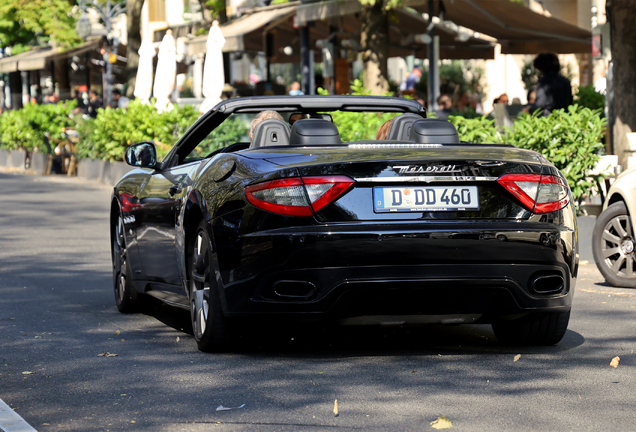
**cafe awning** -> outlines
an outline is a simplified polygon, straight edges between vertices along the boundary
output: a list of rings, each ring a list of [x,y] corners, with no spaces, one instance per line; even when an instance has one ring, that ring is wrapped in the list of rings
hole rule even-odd
[[[66,58],[83,53],[92,49],[96,49],[100,42],[97,40],[87,42],[73,48],[65,50],[60,48],[46,47],[40,47],[12,56],[7,57],[0,59],[0,73],[7,73],[21,71],[29,71],[45,69],[48,61],[59,58]]]
[[[545,51],[565,54],[570,53],[591,53],[591,32],[587,30],[533,10],[520,4],[507,0],[434,0],[436,15],[442,17],[444,21],[451,21],[458,25],[468,27],[477,32],[485,34],[497,39],[503,54],[535,54]],[[421,12],[428,12],[428,0],[407,0],[409,5]]]
[[[285,20],[293,16],[296,10],[296,3],[292,4],[288,3],[281,7],[272,7],[258,8],[254,9],[235,20],[225,25],[221,26],[221,30],[226,42],[223,48],[223,52],[244,51],[246,48],[244,38],[251,36],[262,37],[262,32],[268,28],[274,26],[282,20]],[[188,45],[188,55],[203,54],[206,52],[206,47],[207,35],[201,35],[191,40]],[[254,36],[253,33],[259,33]],[[260,45],[262,50],[262,42]]]
[[[467,28],[461,28],[456,25],[450,26],[435,18],[435,34],[440,37],[440,57],[446,59],[494,59],[494,38],[488,38],[476,37],[474,32]],[[415,54],[418,58],[427,57],[427,45],[417,38],[425,33],[429,23],[421,14],[409,8],[397,8],[389,24],[389,56],[394,57]],[[361,24],[361,19],[358,13],[362,11],[362,4],[357,0],[334,0],[325,2],[300,5],[297,9],[295,21],[297,25],[303,25],[310,22],[316,23],[310,27],[310,33],[315,33],[322,23],[333,22],[344,16],[340,22],[342,29],[349,33],[355,34],[358,41]]]
[[[39,60],[58,51],[50,47],[46,47],[44,48],[37,48],[12,56],[7,57],[0,59],[0,72],[5,73],[9,73],[24,70],[37,70],[38,68],[33,69],[32,67],[34,61],[39,62]],[[21,65],[28,67],[28,69],[22,69]]]
[[[497,40],[502,46],[502,54],[536,54],[543,51],[550,51],[560,53],[586,53],[591,51],[591,32],[544,14],[539,13],[524,6],[508,0],[434,0],[436,15],[442,18],[441,23],[451,22]],[[297,8],[297,24],[302,25],[308,22],[322,20],[355,13],[362,9],[359,0],[336,0],[302,5]],[[405,0],[405,6],[415,9],[421,13],[428,13],[428,0]],[[442,52],[444,47],[440,47],[441,57],[445,58]],[[440,4],[443,4],[442,12],[440,14]]]

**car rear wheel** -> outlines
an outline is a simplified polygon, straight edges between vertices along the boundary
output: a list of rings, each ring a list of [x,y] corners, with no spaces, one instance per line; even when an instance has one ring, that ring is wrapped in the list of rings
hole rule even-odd
[[[193,251],[189,256],[190,293],[189,293],[192,328],[199,350],[206,352],[219,352],[227,348],[229,336],[228,324],[222,310],[220,298],[214,274],[211,268],[212,256],[211,243],[207,231],[206,222],[202,221],[199,225],[191,246]]]
[[[624,202],[620,201],[609,206],[598,218],[594,229],[592,242],[594,259],[599,270],[607,282],[614,286],[621,287],[636,288],[636,267],[635,242],[631,219]]]
[[[123,219],[120,214],[115,229],[115,233],[113,241],[113,284],[116,303],[118,310],[123,313],[129,313],[134,311],[138,305],[138,299],[134,284],[132,280],[132,273],[128,261],[127,250],[124,233],[124,224]]]
[[[527,315],[521,318],[513,320],[502,321],[491,324],[495,335],[500,342],[507,345],[527,345],[542,346],[553,345],[559,342],[566,333],[570,315],[570,311],[561,313],[539,313]]]

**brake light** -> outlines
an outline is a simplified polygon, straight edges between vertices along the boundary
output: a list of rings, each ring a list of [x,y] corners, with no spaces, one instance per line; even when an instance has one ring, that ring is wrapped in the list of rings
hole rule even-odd
[[[302,177],[280,179],[249,186],[245,188],[246,198],[253,205],[259,208],[270,212],[287,216],[310,216],[317,212],[343,195],[355,182],[346,176],[320,176],[318,177]]]
[[[569,202],[570,197],[568,185],[560,176],[550,175],[528,174],[507,174],[498,179],[498,183],[511,193],[527,208],[535,214],[549,213],[564,208]]]

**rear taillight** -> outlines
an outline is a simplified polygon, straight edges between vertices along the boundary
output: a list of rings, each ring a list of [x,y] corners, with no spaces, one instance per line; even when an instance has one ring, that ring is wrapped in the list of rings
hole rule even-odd
[[[564,208],[569,202],[569,191],[567,183],[560,176],[550,175],[528,174],[507,174],[498,179],[498,183],[511,193],[527,208],[534,213],[539,214],[552,212]]]
[[[289,216],[310,216],[342,196],[355,182],[346,176],[320,176],[318,177],[302,177],[280,179],[249,186],[245,188],[246,198],[253,205],[261,209],[274,213]]]

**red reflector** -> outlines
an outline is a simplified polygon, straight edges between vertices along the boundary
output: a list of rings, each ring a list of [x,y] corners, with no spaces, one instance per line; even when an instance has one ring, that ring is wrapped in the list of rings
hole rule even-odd
[[[133,211],[142,207],[143,206],[137,203],[132,202],[137,200],[137,199],[131,195],[125,193],[121,193],[120,195],[121,201],[121,211],[124,212],[129,212]]]
[[[498,183],[511,193],[529,210],[536,214],[548,213],[564,208],[569,202],[570,197],[568,185],[561,177],[552,175],[526,174],[508,174],[498,178]]]
[[[355,182],[346,176],[317,176],[319,177],[290,178],[271,181],[245,187],[246,199],[253,205],[263,210],[287,216],[310,216],[343,195]]]

